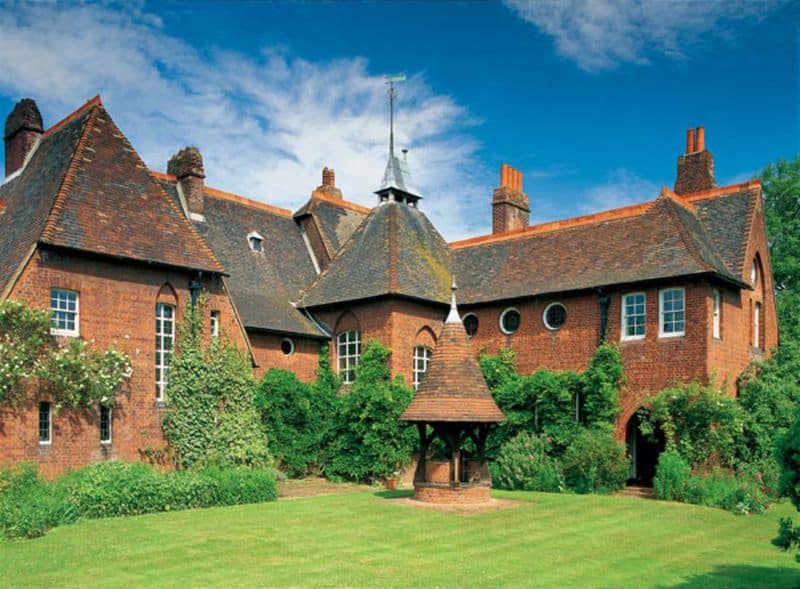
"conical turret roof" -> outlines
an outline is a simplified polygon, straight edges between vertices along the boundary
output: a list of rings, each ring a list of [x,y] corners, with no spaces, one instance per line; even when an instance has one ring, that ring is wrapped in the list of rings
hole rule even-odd
[[[471,343],[457,310],[454,285],[450,313],[445,322],[426,375],[415,394],[414,398],[400,418],[405,421],[427,422],[495,423],[505,421],[505,416],[495,402],[488,388],[472,349]]]

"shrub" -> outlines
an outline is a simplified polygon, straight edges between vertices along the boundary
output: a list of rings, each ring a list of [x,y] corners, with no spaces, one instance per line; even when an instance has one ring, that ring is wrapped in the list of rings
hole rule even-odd
[[[738,477],[724,470],[717,469],[706,475],[693,475],[688,479],[685,489],[685,502],[724,509],[739,514],[762,513],[770,502],[758,481],[749,480],[743,477]]]
[[[211,468],[198,472],[181,471],[166,473],[144,464],[112,461],[93,465],[70,472],[52,482],[41,481],[34,467],[26,466],[12,473],[4,472],[0,479],[8,482],[0,498],[0,535],[7,539],[39,537],[52,527],[73,522],[80,518],[97,518],[135,515],[185,509],[269,501],[277,498],[275,479],[271,470],[237,468],[223,469]]]
[[[584,374],[583,409],[583,421],[588,427],[600,428],[612,426],[622,410],[618,393],[624,381],[624,375],[621,354],[617,346],[607,343],[602,343],[596,350]]]
[[[616,441],[609,432],[602,430],[585,430],[578,435],[567,449],[562,459],[562,464],[565,481],[568,487],[578,493],[608,493],[623,488],[628,477],[629,465],[624,445]]]
[[[501,450],[497,459],[490,463],[493,481],[500,488],[512,490],[522,490],[548,492],[561,492],[565,490],[564,480],[557,461],[549,456],[550,442],[546,437],[532,433],[522,432],[504,445]]]
[[[330,457],[324,472],[330,477],[369,482],[393,476],[405,464],[409,463],[416,440],[415,429],[398,419],[413,397],[413,391],[405,385],[400,377],[392,379],[387,363],[391,352],[379,342],[372,341],[366,344],[356,371],[356,378],[350,390],[337,398],[331,444],[329,449]]]
[[[691,476],[691,467],[676,450],[668,450],[660,454],[653,483],[655,494],[658,499],[672,501],[684,501],[686,496],[686,487]]]

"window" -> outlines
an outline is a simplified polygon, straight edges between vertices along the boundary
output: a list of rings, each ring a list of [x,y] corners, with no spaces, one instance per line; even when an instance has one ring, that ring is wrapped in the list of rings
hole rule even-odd
[[[39,444],[48,445],[52,443],[52,422],[51,403],[47,402],[39,402],[39,409],[38,431],[39,439]]]
[[[500,325],[501,331],[507,335],[510,335],[514,333],[519,329],[521,322],[521,317],[519,311],[514,308],[508,308],[501,313],[500,320]]]
[[[567,316],[566,309],[563,304],[555,302],[548,305],[545,309],[543,315],[543,322],[548,329],[552,331],[559,330],[565,323]]]
[[[685,292],[683,288],[672,288],[660,291],[659,296],[660,317],[659,326],[659,333],[660,337],[668,337],[683,336],[685,332]]]
[[[623,296],[622,301],[622,315],[621,338],[623,340],[645,339],[646,323],[646,297],[645,293],[631,293]]]
[[[463,322],[466,332],[469,337],[473,337],[477,332],[479,325],[479,321],[476,315],[472,314],[468,314],[463,317]]]
[[[249,245],[251,250],[255,252],[263,252],[263,237],[256,232],[252,232],[247,235]]]
[[[432,350],[425,346],[415,346],[413,352],[413,384],[415,389],[417,389],[427,371],[432,355]]]
[[[719,289],[713,289],[713,314],[712,325],[713,337],[717,339],[721,339],[721,295]]]
[[[79,297],[77,292],[55,288],[50,290],[51,334],[62,336],[70,336],[75,337],[79,335]]]
[[[753,347],[760,348],[760,328],[761,318],[762,302],[756,302],[754,307],[753,326]]]
[[[750,277],[751,283],[754,287],[757,283],[758,277],[758,271],[757,262],[754,260],[752,264]]]
[[[290,338],[283,338],[281,342],[281,350],[285,356],[289,356],[293,354],[295,350],[295,346],[294,341]]]
[[[338,335],[337,340],[338,373],[342,376],[344,384],[348,384],[353,382],[355,378],[355,369],[359,362],[361,342],[360,341],[360,332],[355,330],[342,333]]]
[[[173,305],[160,303],[156,305],[156,365],[155,369],[156,379],[156,397],[159,401],[164,399],[164,394],[168,380],[168,371],[173,349],[175,334],[175,306]]]
[[[111,407],[101,405],[99,409],[100,429],[100,440],[101,444],[111,444],[112,440],[112,411]]]
[[[210,318],[210,335],[215,338],[219,337],[220,331],[220,311],[211,311]]]

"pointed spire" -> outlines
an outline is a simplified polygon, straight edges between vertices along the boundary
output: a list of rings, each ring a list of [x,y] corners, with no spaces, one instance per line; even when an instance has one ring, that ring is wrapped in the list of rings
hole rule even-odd
[[[458,288],[456,282],[455,278],[454,276],[451,288],[452,293],[451,296],[451,305],[449,313],[446,319],[445,323],[454,323],[461,324],[462,322],[461,318],[458,312],[456,298],[456,292]]]

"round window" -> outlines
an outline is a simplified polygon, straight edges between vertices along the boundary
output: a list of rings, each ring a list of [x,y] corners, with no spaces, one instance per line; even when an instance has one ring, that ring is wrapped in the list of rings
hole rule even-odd
[[[543,314],[543,320],[546,327],[551,330],[558,330],[564,325],[567,315],[566,308],[560,303],[552,303],[546,307]]]
[[[463,317],[463,322],[466,332],[469,337],[473,337],[476,333],[478,329],[479,325],[479,321],[477,317],[473,314],[468,314]]]
[[[295,350],[295,345],[292,339],[288,338],[284,338],[281,342],[281,349],[284,355],[288,356],[293,354]]]
[[[521,322],[521,316],[519,311],[514,308],[508,308],[500,315],[500,326],[503,333],[510,335],[514,333],[519,329]]]

